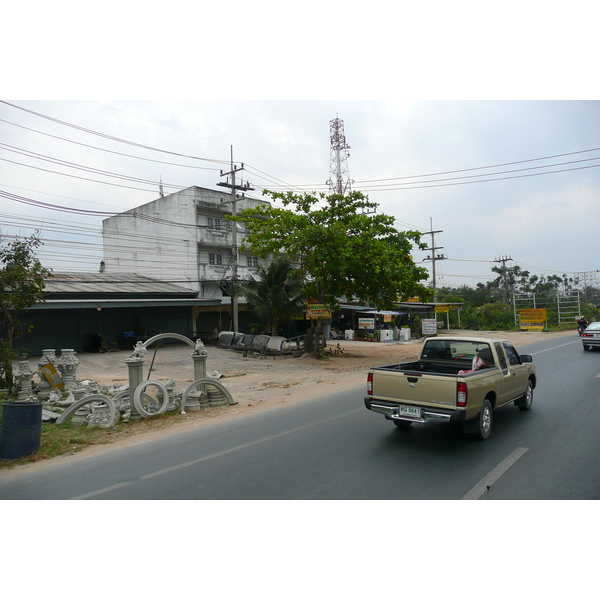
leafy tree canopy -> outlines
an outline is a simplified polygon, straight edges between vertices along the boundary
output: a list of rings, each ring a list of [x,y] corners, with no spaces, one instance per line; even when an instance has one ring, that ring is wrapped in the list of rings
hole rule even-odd
[[[279,325],[300,312],[303,307],[303,300],[300,294],[301,283],[290,262],[282,258],[278,258],[265,267],[261,265],[258,270],[259,280],[251,280],[235,287],[235,292],[244,296],[250,309],[255,313],[268,328],[271,335],[275,336]]]
[[[37,234],[33,234],[25,239],[16,238],[11,240],[5,237],[0,239],[0,316],[2,320],[3,329],[0,341],[0,370],[4,371],[0,382],[8,386],[12,385],[12,361],[16,356],[13,346],[14,336],[22,331],[21,311],[26,309],[43,300],[44,279],[52,275],[51,271],[43,267],[36,255],[37,248],[42,244]]]
[[[336,306],[339,298],[353,299],[370,304],[380,309],[390,309],[398,300],[425,294],[427,289],[418,282],[429,277],[426,269],[416,266],[410,256],[413,244],[426,248],[420,241],[420,234],[415,231],[400,232],[395,229],[393,217],[375,211],[377,204],[368,200],[361,192],[352,192],[345,196],[341,195],[278,193],[265,190],[264,194],[281,201],[284,207],[262,206],[245,210],[235,217],[227,217],[247,224],[250,233],[243,243],[258,256],[285,254],[297,263],[303,285],[305,298],[312,299],[330,306]]]

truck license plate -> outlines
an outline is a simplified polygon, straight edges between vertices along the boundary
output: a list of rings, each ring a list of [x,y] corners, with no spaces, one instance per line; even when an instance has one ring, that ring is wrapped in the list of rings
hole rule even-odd
[[[398,406],[398,416],[404,416],[414,418],[421,418],[421,412],[420,408],[407,406]]]

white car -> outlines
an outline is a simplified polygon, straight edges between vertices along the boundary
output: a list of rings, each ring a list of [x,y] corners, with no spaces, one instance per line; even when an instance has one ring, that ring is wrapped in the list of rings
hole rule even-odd
[[[596,321],[595,322],[591,322],[583,332],[581,338],[582,336],[583,349],[587,351],[591,348],[596,347],[600,347],[600,322]]]

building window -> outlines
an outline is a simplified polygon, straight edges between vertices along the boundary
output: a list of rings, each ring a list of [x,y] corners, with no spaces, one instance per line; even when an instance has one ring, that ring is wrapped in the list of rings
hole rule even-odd
[[[220,253],[209,252],[209,264],[212,265],[222,265],[222,254]]]
[[[220,218],[212,217],[207,217],[207,225],[208,229],[219,230],[221,229],[221,220]]]
[[[247,266],[253,268],[257,268],[258,266],[258,258],[254,256],[247,256]]]

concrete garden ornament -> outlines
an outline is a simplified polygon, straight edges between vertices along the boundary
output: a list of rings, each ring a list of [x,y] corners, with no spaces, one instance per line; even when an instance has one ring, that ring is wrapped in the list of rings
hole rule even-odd
[[[60,357],[56,357],[53,350],[45,350],[39,362],[37,374],[40,378],[38,399],[30,393],[33,374],[23,365],[22,372],[22,394],[28,394],[32,400],[42,400],[47,407],[55,410],[65,408],[64,412],[57,418],[56,423],[61,424],[72,418],[74,423],[107,428],[113,428],[117,419],[125,421],[144,418],[176,410],[178,403],[181,414],[186,414],[186,409],[193,411],[209,407],[236,404],[227,388],[212,376],[207,376],[206,363],[208,352],[201,340],[194,341],[182,335],[174,333],[157,334],[145,342],[138,341],[125,361],[129,374],[129,385],[121,388],[114,386],[100,386],[93,381],[77,382],[75,376],[79,362],[73,349],[62,350]],[[193,361],[194,381],[182,390],[180,398],[174,391],[174,379],[168,379],[161,382],[153,380],[143,381],[143,368],[148,347],[160,339],[176,339],[194,348],[191,357]],[[60,372],[64,385],[62,390],[51,387],[40,370],[51,362]]]

